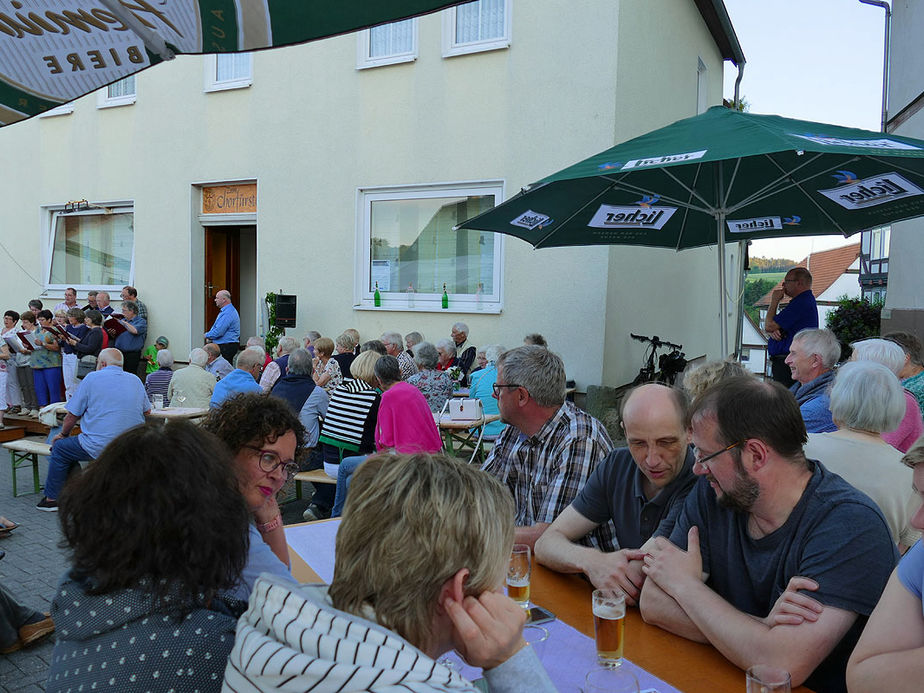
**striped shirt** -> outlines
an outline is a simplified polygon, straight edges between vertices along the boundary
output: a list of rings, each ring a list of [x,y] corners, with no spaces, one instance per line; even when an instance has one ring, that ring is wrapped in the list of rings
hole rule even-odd
[[[360,447],[360,452],[369,453],[374,452],[374,432],[381,395],[366,383],[358,379],[354,379],[345,382],[334,390],[331,396],[325,420],[320,435],[341,440]]]
[[[540,523],[551,523],[575,498],[590,476],[596,466],[614,447],[603,425],[593,417],[566,400],[559,409],[533,436],[527,437],[512,425],[508,425],[497,439],[482,468],[497,478],[510,489],[516,504],[515,525],[530,526]],[[599,548],[614,545],[615,527],[611,521],[601,525],[589,535],[590,545]]]

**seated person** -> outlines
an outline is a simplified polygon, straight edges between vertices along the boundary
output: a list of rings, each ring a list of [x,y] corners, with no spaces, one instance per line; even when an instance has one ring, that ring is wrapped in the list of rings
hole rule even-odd
[[[784,363],[790,367],[794,383],[790,388],[798,403],[807,432],[829,432],[837,429],[831,418],[829,407],[828,390],[834,377],[834,368],[841,354],[840,344],[831,330],[810,328],[798,332],[793,339]]]
[[[684,392],[658,384],[647,384],[632,390],[623,401],[622,418],[628,447],[615,450],[601,461],[575,499],[552,523],[536,543],[536,559],[555,570],[568,573],[584,573],[598,589],[622,589],[631,605],[636,603],[644,578],[641,559],[645,552],[634,551],[656,536],[669,536],[695,479],[692,471],[693,455],[689,445],[688,420],[689,404]],[[584,546],[576,542],[598,528],[602,528],[604,540],[599,548]]]
[[[317,387],[313,379],[313,371],[312,358],[306,349],[297,348],[288,355],[286,373],[274,382],[270,392],[272,396],[280,398],[289,403],[295,413],[299,413],[306,401]]]
[[[754,376],[739,361],[725,360],[708,362],[685,372],[683,376],[683,387],[692,401],[712,385],[726,378],[740,376]]]
[[[6,655],[32,645],[51,633],[55,631],[55,623],[48,613],[40,612],[22,604],[9,592],[7,588],[0,584],[0,654]]]
[[[71,567],[62,580],[51,609],[59,634],[51,660],[46,690],[52,693],[82,690],[183,690],[220,691],[219,681],[232,646],[237,620],[247,603],[228,596],[246,563],[249,516],[227,449],[215,437],[184,421],[163,425],[154,423],[132,429],[113,441],[86,472],[68,486],[60,500],[61,528],[71,552]],[[123,666],[127,654],[132,663]]]
[[[905,355],[901,347],[891,340],[879,339],[867,339],[852,343],[853,352],[850,361],[870,361],[882,364],[899,378],[904,365]],[[897,427],[883,432],[882,436],[885,441],[902,452],[906,452],[917,439],[924,434],[924,421],[916,397],[909,391],[903,390],[906,405],[904,415]]]
[[[291,582],[288,548],[276,495],[298,470],[297,459],[303,455],[304,429],[289,405],[280,399],[266,396],[261,392],[240,394],[228,399],[218,409],[211,409],[200,425],[203,429],[217,436],[231,452],[240,492],[250,513],[248,556],[240,580],[231,592],[232,596],[245,601],[248,597],[257,577],[265,571]]]
[[[898,375],[902,382],[903,387],[916,397],[923,414],[924,412],[924,358],[922,354],[924,350],[921,341],[916,335],[909,332],[890,332],[882,337],[888,340],[893,341],[901,347],[904,353],[903,366]]]
[[[922,593],[924,589],[924,544],[917,542],[894,571],[851,656],[847,668],[847,683],[851,693],[918,693],[924,678],[924,619],[922,615]],[[924,438],[917,441],[903,458],[903,462],[913,469],[913,487],[919,497],[924,495]],[[919,506],[912,520],[912,525],[919,530],[924,530],[924,506],[920,506],[920,497]]]
[[[335,340],[336,353],[331,357],[338,363],[343,379],[349,379],[353,377],[351,371],[351,365],[356,356],[354,352],[356,344],[351,334],[345,332],[338,336]]]
[[[509,424],[497,439],[482,468],[507,486],[514,497],[516,509],[516,542],[532,545],[561,512],[569,506],[601,460],[613,449],[609,436],[600,422],[565,399],[566,378],[563,362],[559,356],[543,347],[533,345],[520,347],[504,352],[497,360],[497,378],[493,388],[503,423]],[[597,547],[605,545],[606,537],[599,527],[590,536],[590,542]]]
[[[436,369],[439,355],[435,347],[428,342],[421,342],[414,347],[414,358],[418,371],[407,379],[408,383],[418,388],[426,399],[432,413],[440,413],[449,399],[453,396],[453,380],[444,372]]]
[[[205,369],[209,356],[208,352],[202,348],[194,348],[189,355],[189,365],[174,372],[168,387],[167,400],[172,402],[175,407],[196,408],[208,408],[216,383],[216,377]]]
[[[225,690],[276,691],[283,680],[294,690],[406,690],[427,693],[453,690],[476,691],[474,686],[437,658],[454,648],[470,665],[481,667],[492,693],[548,693],[556,690],[522,635],[526,612],[501,592],[513,541],[513,506],[508,492],[500,484],[471,466],[442,456],[418,455],[375,455],[357,470],[338,535],[333,584],[294,586],[265,577],[259,579],[247,613],[241,620],[225,676]]]
[[[503,346],[497,345],[484,346],[485,367],[471,374],[470,397],[481,400],[485,415],[494,415],[499,414],[498,401],[493,395],[493,386],[497,379],[497,360],[505,350]],[[504,429],[505,423],[499,419],[485,425],[484,436],[490,439],[495,439]]]
[[[158,394],[162,395],[165,407],[170,406],[169,391],[169,386],[174,373],[173,369],[174,361],[172,353],[169,349],[164,348],[156,352],[155,356],[158,367],[158,369],[146,376],[145,385],[145,390],[149,398],[153,402],[154,396]]]
[[[387,350],[384,343],[380,340],[370,340],[363,343],[360,350],[360,353],[371,350],[382,356],[387,355]]]
[[[524,345],[534,345],[548,348],[548,344],[545,338],[539,333],[530,333],[525,336],[523,342]]]
[[[458,322],[452,326],[451,333],[451,339],[455,352],[456,359],[454,364],[460,367],[464,376],[467,376],[474,362],[476,353],[476,347],[469,345],[468,342],[469,329],[466,323]]]
[[[261,347],[249,347],[240,353],[236,361],[236,367],[218,381],[214,388],[209,407],[213,408],[219,408],[225,400],[237,394],[246,393],[262,393],[262,389],[258,383],[258,379],[263,366],[264,358],[264,353]]]
[[[873,501],[818,462],[807,459],[802,452],[807,433],[793,395],[776,382],[737,377],[720,381],[693,402],[692,423],[696,474],[702,476],[688,496],[669,540],[659,536],[648,546],[644,561],[645,581],[639,601],[644,620],[695,641],[710,643],[742,670],[758,663],[779,667],[791,673],[793,687],[803,684],[820,693],[845,690],[846,660],[887,581],[898,555],[884,518]],[[804,599],[801,589],[814,589],[812,596],[824,606],[818,618],[793,625],[786,612],[787,605]]]
[[[826,467],[869,496],[878,506],[887,520],[893,540],[902,554],[920,538],[920,533],[909,524],[920,503],[912,488],[912,472],[901,464],[903,454],[885,441],[883,431],[893,430],[905,414],[907,404],[898,378],[883,365],[870,361],[851,361],[839,367],[830,394],[830,408],[838,431],[826,433],[810,433],[804,449],[806,457],[821,461]]]
[[[442,440],[436,423],[423,395],[414,386],[402,381],[400,367],[396,358],[392,356],[378,357],[374,365],[375,375],[382,393],[375,426],[375,445],[378,452],[396,451],[400,453],[439,452],[442,448]],[[361,465],[367,456],[344,457],[339,466],[335,499],[332,513],[333,517],[340,516],[349,489],[350,479],[356,468]]]

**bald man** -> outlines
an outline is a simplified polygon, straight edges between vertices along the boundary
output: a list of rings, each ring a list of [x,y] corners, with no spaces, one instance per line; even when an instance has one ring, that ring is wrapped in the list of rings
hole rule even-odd
[[[232,364],[240,346],[240,318],[238,312],[232,304],[230,291],[221,288],[215,295],[214,300],[219,312],[211,329],[205,333],[206,340],[218,345],[222,356],[228,362]]]
[[[689,443],[688,423],[689,403],[684,392],[658,384],[647,384],[632,390],[624,401],[622,415],[628,447],[614,450],[599,463],[571,505],[560,514],[538,540],[535,549],[537,559],[552,569],[567,573],[584,573],[597,588],[622,588],[631,604],[636,604],[644,578],[641,568],[644,551],[637,550],[656,536],[669,536],[695,479],[692,469],[694,460]],[[613,545],[594,549],[576,542],[598,527],[611,521],[616,531]]]

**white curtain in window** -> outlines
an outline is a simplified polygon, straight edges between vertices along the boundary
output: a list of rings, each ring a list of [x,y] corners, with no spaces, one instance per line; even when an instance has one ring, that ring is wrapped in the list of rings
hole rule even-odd
[[[413,18],[370,28],[369,37],[369,58],[376,58],[409,53],[413,52]]]
[[[131,75],[108,86],[107,90],[108,98],[117,98],[135,95],[136,91],[135,84],[135,76]]]
[[[478,0],[456,7],[456,43],[472,43],[505,37],[505,0]]]
[[[231,54],[220,54],[216,55],[216,81],[218,82],[248,79],[251,75],[251,55],[248,53],[233,53]]]

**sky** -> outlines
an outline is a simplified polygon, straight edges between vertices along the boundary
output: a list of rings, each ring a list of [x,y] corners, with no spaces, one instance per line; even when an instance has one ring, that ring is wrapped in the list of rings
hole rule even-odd
[[[724,0],[746,59],[740,93],[754,113],[770,114],[873,130],[880,130],[882,89],[884,12],[881,8],[862,4],[857,0]],[[821,236],[810,238],[756,240],[749,249],[751,257],[783,257],[799,261],[811,252],[856,243],[860,238],[856,235],[848,240],[838,236]],[[737,68],[726,62],[724,96],[730,100],[733,96]]]

